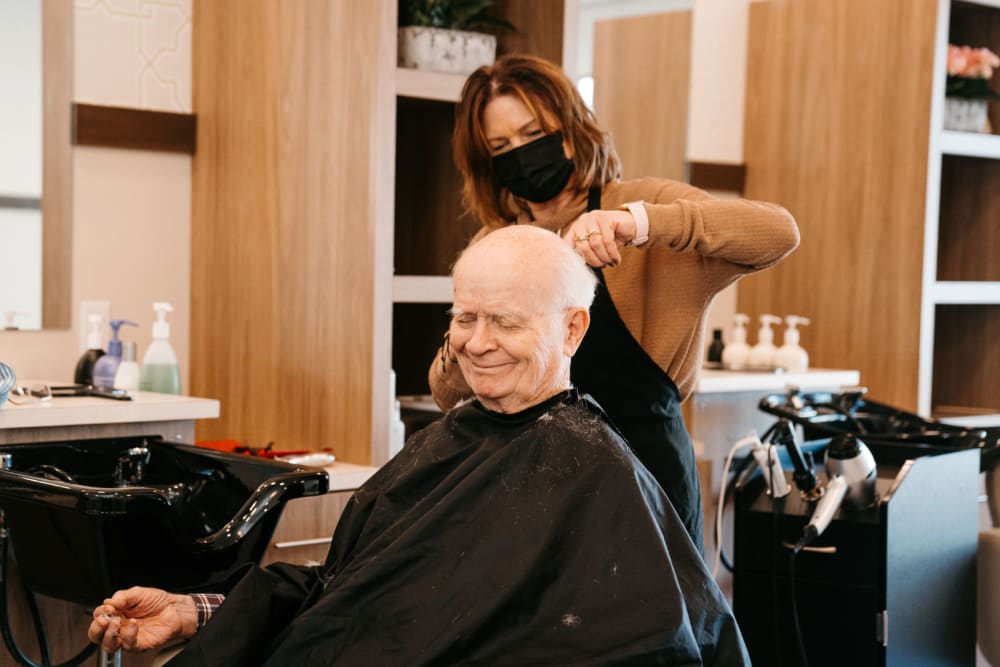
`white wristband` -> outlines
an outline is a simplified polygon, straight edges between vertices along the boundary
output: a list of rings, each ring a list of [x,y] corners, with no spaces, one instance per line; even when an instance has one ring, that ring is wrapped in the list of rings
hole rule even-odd
[[[633,201],[623,205],[631,214],[635,222],[636,230],[634,238],[625,245],[638,246],[643,245],[648,241],[649,223],[647,214],[644,205],[642,201]]]

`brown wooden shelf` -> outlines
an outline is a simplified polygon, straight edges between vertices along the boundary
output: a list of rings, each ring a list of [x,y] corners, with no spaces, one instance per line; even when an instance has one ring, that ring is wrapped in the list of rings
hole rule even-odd
[[[130,108],[74,103],[72,107],[72,143],[76,145],[148,150],[194,154],[196,147],[196,117],[192,114],[173,113]]]

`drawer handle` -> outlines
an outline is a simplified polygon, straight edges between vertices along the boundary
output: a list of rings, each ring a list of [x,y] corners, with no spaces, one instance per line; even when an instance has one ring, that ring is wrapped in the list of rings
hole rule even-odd
[[[278,542],[273,545],[277,549],[282,549],[308,546],[324,544],[328,544],[332,541],[332,537],[325,537],[283,542]]]
[[[807,552],[822,554],[834,555],[838,552],[836,546],[819,547],[813,546],[805,546],[800,550]],[[781,545],[790,550],[794,551],[796,545],[788,542],[783,542]]]

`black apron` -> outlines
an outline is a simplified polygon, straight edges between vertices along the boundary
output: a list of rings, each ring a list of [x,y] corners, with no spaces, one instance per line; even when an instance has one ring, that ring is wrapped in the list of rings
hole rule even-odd
[[[702,551],[703,521],[699,482],[692,444],[681,414],[679,391],[673,381],[649,356],[628,330],[610,297],[602,271],[594,269],[599,281],[592,306],[590,327],[572,361],[571,380],[581,391],[593,396],[620,430],[639,459],[662,486],[697,548]],[[589,191],[588,211],[599,209],[601,192],[598,186]]]

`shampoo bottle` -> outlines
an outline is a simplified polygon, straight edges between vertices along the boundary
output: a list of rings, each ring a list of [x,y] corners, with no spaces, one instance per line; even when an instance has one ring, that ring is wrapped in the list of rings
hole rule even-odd
[[[713,339],[708,348],[706,362],[706,367],[711,368],[720,368],[722,365],[722,356],[725,348],[722,338],[722,329],[713,329]]]
[[[108,344],[108,353],[99,358],[94,366],[93,375],[93,385],[99,387],[113,388],[118,367],[121,362],[122,350],[122,344],[119,338],[119,330],[121,325],[126,324],[132,326],[139,326],[132,321],[120,320],[110,320],[109,325],[112,330],[112,337]]]
[[[750,349],[746,342],[746,330],[745,326],[749,321],[749,316],[738,312],[734,317],[734,325],[730,333],[730,339],[723,349],[721,358],[723,368],[734,370],[742,370],[747,366]]]
[[[758,332],[758,343],[751,348],[749,358],[749,366],[754,369],[768,370],[774,368],[774,360],[776,349],[773,343],[773,332],[771,324],[781,324],[781,318],[768,314],[760,315],[761,326]]]
[[[118,389],[122,389],[133,392],[139,389],[140,375],[140,369],[137,363],[137,344],[133,341],[124,342],[123,349],[122,358],[115,376],[114,384],[114,388]]]
[[[74,377],[74,382],[79,385],[93,385],[94,365],[105,353],[101,345],[100,326],[103,318],[99,314],[91,313],[88,317],[87,349],[80,358],[76,366]]]
[[[783,336],[783,344],[777,351],[775,355],[775,366],[791,373],[801,373],[808,370],[809,362],[808,353],[799,345],[800,335],[796,325],[809,325],[809,319],[795,315],[788,315],[785,319],[787,326]]]
[[[157,318],[153,325],[153,339],[144,356],[141,369],[139,389],[143,391],[170,394],[180,394],[180,377],[177,357],[169,342],[170,326],[166,319],[166,313],[174,311],[170,303],[160,302],[155,302],[152,309],[157,313]]]

